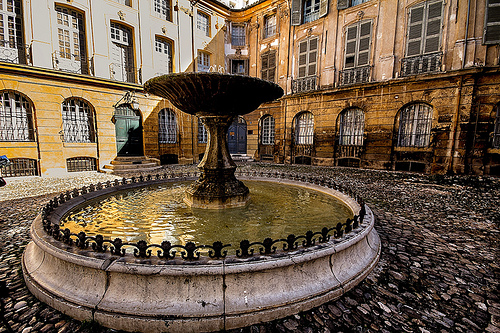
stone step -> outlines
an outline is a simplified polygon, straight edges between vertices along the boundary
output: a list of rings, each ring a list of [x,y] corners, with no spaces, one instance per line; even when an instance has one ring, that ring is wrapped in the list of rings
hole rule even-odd
[[[134,164],[113,164],[111,165],[114,171],[115,170],[127,170],[125,169],[135,170],[149,168],[158,166],[156,163],[152,162],[144,162],[146,163]]]
[[[154,166],[156,167],[147,168],[131,169],[117,170],[113,170],[112,173],[113,174],[117,175],[129,173],[140,172],[148,172],[156,170],[161,168],[161,166]]]
[[[251,156],[244,154],[231,154],[231,156],[234,162],[253,162],[254,160]]]

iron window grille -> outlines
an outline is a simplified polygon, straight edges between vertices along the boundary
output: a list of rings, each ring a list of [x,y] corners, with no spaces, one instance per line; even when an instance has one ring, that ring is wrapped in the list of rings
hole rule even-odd
[[[429,146],[430,140],[432,121],[432,107],[426,104],[420,103],[416,103],[407,106],[402,109],[399,116],[399,127],[397,145],[400,147],[425,147]]]
[[[0,117],[0,141],[19,142],[34,141],[33,111],[31,103],[25,98],[18,93],[12,92],[1,92]]]
[[[261,57],[261,78],[268,81],[275,82],[276,66],[276,51],[272,50],[274,51],[269,51],[262,54]]]
[[[318,19],[320,15],[320,0],[305,0],[304,3],[304,15],[303,22],[306,23],[314,21]]]
[[[172,21],[171,14],[171,1],[169,0],[154,0],[154,10],[157,15],[162,18],[169,21]]]
[[[203,143],[203,144],[208,142],[208,133],[205,126],[201,120],[201,119],[198,118],[198,143]]]
[[[364,132],[364,114],[362,110],[358,108],[354,108],[352,109],[348,109],[341,112],[339,122],[339,145],[346,146],[363,146]]]
[[[36,159],[20,158],[10,158],[10,164],[1,169],[0,170],[0,175],[4,177],[10,177],[31,176],[35,176],[39,175],[37,163]]]
[[[172,110],[168,109],[162,109],[159,113],[159,143],[177,143],[177,127],[176,114]]]
[[[232,46],[245,46],[246,42],[246,32],[245,25],[241,24],[232,24],[231,27],[231,42]]]
[[[197,11],[197,29],[198,29],[203,32],[206,36],[210,37],[210,16],[200,11]]]
[[[197,68],[199,72],[208,72],[210,69],[210,54],[207,53],[202,51],[199,51],[198,54],[198,58],[197,65],[198,63],[198,68]]]
[[[264,38],[268,38],[274,36],[276,33],[276,16],[274,13],[273,15],[269,15],[264,17]]]
[[[275,141],[275,118],[269,115],[262,119],[262,123],[261,142],[264,145],[274,145]]]
[[[79,143],[91,143],[95,142],[94,119],[92,110],[86,102],[78,99],[67,99],[62,104],[63,135],[64,142]]]
[[[155,37],[155,50],[159,59],[160,65],[159,67],[163,70],[161,74],[168,74],[173,72],[172,50],[173,48],[172,42],[163,38]]]
[[[308,112],[304,112],[296,117],[295,122],[295,144],[300,145],[313,145],[314,129],[314,121],[312,113]]]
[[[75,158],[70,158],[66,160],[67,167],[67,171],[70,172],[93,171],[97,171],[97,166],[96,159],[91,157],[73,157]]]
[[[495,148],[500,148],[500,104],[497,104],[496,107],[496,117],[495,122],[493,135],[493,139],[492,146]]]

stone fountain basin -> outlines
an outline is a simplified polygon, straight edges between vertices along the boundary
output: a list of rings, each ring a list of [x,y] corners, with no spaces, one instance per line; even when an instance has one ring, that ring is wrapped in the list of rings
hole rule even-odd
[[[95,320],[104,326],[127,331],[154,332],[198,332],[231,329],[276,319],[307,310],[339,297],[363,280],[375,266],[380,255],[380,239],[374,228],[374,215],[368,207],[361,226],[342,238],[315,246],[284,253],[279,256],[261,256],[244,259],[229,256],[224,259],[209,259],[199,262],[184,261],[174,264],[158,259],[137,259],[132,256],[119,257],[108,253],[98,253],[69,246],[52,238],[43,230],[41,216],[37,217],[32,225],[31,232],[32,241],[27,245],[22,261],[25,280],[29,289],[37,298],[63,313],[80,320]],[[82,195],[67,202],[56,209],[52,216],[59,218],[74,206],[103,195],[144,184],[129,184]],[[343,201],[356,213],[360,210],[359,205],[351,198],[335,190],[311,184],[275,178],[274,181],[306,187],[333,195]],[[269,178],[252,177],[253,180],[269,181]]]

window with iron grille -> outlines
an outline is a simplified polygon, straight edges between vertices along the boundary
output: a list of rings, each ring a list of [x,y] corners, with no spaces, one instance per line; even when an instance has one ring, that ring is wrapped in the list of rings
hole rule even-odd
[[[430,142],[430,138],[432,122],[432,107],[423,103],[415,103],[405,107],[400,111],[399,118],[399,127],[397,145],[400,147],[427,147]]]
[[[38,169],[37,162],[35,159],[21,158],[10,158],[10,164],[1,169],[0,170],[0,175],[4,177],[10,177],[31,176],[36,176],[39,174]]]
[[[275,82],[276,65],[276,51],[272,50],[264,53],[261,56],[261,78],[264,80],[269,80],[267,81]]]
[[[22,42],[22,23],[21,4],[20,0],[4,0],[0,2],[0,52],[1,50],[0,60],[3,60],[4,54],[7,56],[11,55],[13,56],[17,54],[17,50]],[[6,61],[10,61],[7,57]]]
[[[493,137],[493,147],[496,148],[500,148],[500,104],[497,104],[496,107],[496,116],[494,128]]]
[[[409,57],[439,52],[441,40],[443,2],[442,0],[434,1],[427,1],[414,6],[409,9],[407,36],[406,57]]]
[[[197,13],[197,29],[198,29],[203,32],[206,36],[210,37],[210,16],[207,14],[203,12],[198,10]]]
[[[264,38],[268,38],[274,36],[276,33],[276,16],[277,15],[273,14],[264,17],[264,29],[263,36]]]
[[[265,116],[262,120],[261,127],[262,128],[261,133],[261,143],[264,145],[274,145],[275,141],[275,120],[272,116],[268,115],[269,116]]]
[[[348,146],[363,146],[364,126],[364,114],[362,110],[358,108],[351,108],[353,109],[348,109],[341,112],[339,122],[339,145]]]
[[[208,141],[208,133],[205,126],[201,120],[202,119],[198,118],[198,143],[207,143]]]
[[[304,112],[295,117],[295,144],[300,145],[313,145],[314,129],[314,121],[312,113],[308,112]]]
[[[0,116],[0,141],[18,142],[21,141],[34,141],[33,109],[31,104],[28,100],[18,93],[10,91],[5,91],[1,93]]]
[[[159,119],[159,143],[177,143],[177,126],[176,115],[173,110],[167,109],[163,109],[158,113]]]
[[[299,49],[298,78],[303,78],[316,75],[317,65],[318,43],[318,37],[313,37],[303,41],[299,43]]]
[[[155,37],[155,47],[157,62],[158,66],[155,66],[158,71],[158,74],[168,74],[173,72],[173,58],[172,56],[173,42],[169,40],[159,37]]]
[[[202,51],[198,51],[198,58],[197,65],[198,63],[198,68],[197,68],[199,72],[208,72],[210,69],[210,54],[207,53]]]
[[[246,42],[246,32],[245,25],[243,24],[237,24],[233,23],[232,25],[231,23],[231,42],[232,46],[245,46]]]
[[[94,119],[92,110],[88,104],[82,100],[73,98],[65,100],[62,104],[63,136],[64,142],[83,143],[91,143],[95,142]]]
[[[172,21],[171,14],[171,1],[169,0],[154,0],[154,11],[157,16],[166,20],[171,21]]]
[[[247,75],[247,60],[237,59],[231,59],[231,74]]]
[[[70,158],[66,160],[67,164],[67,171],[70,172],[93,171],[96,171],[97,169],[96,163],[96,159],[91,157],[73,157],[75,158]]]

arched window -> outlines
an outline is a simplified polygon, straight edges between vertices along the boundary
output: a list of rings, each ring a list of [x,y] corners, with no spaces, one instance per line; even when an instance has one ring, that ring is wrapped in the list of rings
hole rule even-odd
[[[313,145],[314,127],[314,121],[312,113],[308,112],[304,112],[295,117],[295,144],[300,145]]]
[[[208,141],[208,133],[205,126],[201,120],[202,119],[198,118],[198,142],[201,143],[207,143]]]
[[[432,107],[423,103],[414,103],[405,107],[400,111],[399,120],[399,126],[397,146],[402,147],[427,147],[430,142],[430,137],[432,122]]]
[[[341,112],[339,118],[339,144],[346,146],[363,146],[364,122],[364,114],[362,110],[358,108],[350,108],[352,109],[347,109]]]
[[[496,105],[496,116],[494,128],[493,139],[493,147],[496,148],[500,148],[500,103]]]
[[[63,137],[65,142],[75,142],[84,143],[95,142],[95,137],[93,113],[89,105],[82,100],[74,98],[66,99],[62,104],[63,135]]]
[[[13,142],[26,141],[34,141],[34,133],[32,107],[31,103],[19,93],[8,91],[1,92],[0,117],[0,141],[9,141]]]
[[[177,127],[176,114],[172,110],[168,109],[162,109],[159,113],[159,143],[177,143]]]
[[[261,144],[266,145],[274,145],[275,141],[275,121],[273,117],[269,115],[263,118],[261,124]]]

